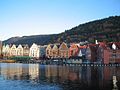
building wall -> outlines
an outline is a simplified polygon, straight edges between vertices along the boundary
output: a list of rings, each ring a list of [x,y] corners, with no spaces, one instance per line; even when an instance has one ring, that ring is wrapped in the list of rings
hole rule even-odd
[[[50,44],[49,44],[46,49],[46,57],[48,57],[48,58],[52,57],[52,49]]]
[[[87,47],[85,56],[87,60],[91,60],[92,59],[91,56],[91,51],[89,47]]]
[[[7,46],[3,45],[2,49],[2,53],[3,57],[9,57],[10,55],[10,49],[9,45],[5,45]]]
[[[15,46],[14,43],[10,49],[10,56],[16,56],[17,55],[17,51],[16,44]]]
[[[74,44],[72,44],[69,49],[70,56],[78,56],[79,50],[78,45]]]
[[[105,64],[109,64],[109,59],[110,55],[109,57],[110,53],[109,50],[104,50],[104,55],[103,59],[104,57],[103,63]]]
[[[30,51],[29,56],[35,58],[37,58],[38,60],[39,56],[39,48],[37,44],[33,43],[34,44],[30,47]]]
[[[23,56],[29,56],[30,50],[30,49],[28,45],[25,45],[23,49]]]
[[[98,47],[97,54],[97,59],[98,63],[99,61],[102,62],[103,60],[103,48],[102,47]]]
[[[59,56],[59,50],[57,46],[58,45],[54,45],[54,46],[52,50],[52,58],[58,58]]]
[[[17,50],[17,56],[23,56],[23,49],[22,45],[19,45],[16,50]]]
[[[63,42],[60,46],[59,49],[59,54],[60,58],[69,58],[69,48],[68,48],[66,43]]]
[[[109,53],[110,51],[109,59],[110,63],[120,63],[120,50],[110,50]]]

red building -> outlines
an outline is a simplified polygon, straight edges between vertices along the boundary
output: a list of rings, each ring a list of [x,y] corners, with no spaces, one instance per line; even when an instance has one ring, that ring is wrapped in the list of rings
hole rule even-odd
[[[74,44],[71,44],[69,49],[70,57],[78,56],[79,50],[79,45],[72,43]]]
[[[107,64],[109,63],[109,52],[107,48],[106,43],[102,42],[100,42],[97,50],[97,61]]]
[[[109,63],[120,63],[120,43],[116,42],[114,43],[110,43],[109,46],[110,47],[109,54]]]
[[[114,63],[120,63],[120,43],[106,43],[108,44],[101,42],[100,41],[99,46],[97,52],[97,60],[99,61],[101,61],[105,64]]]

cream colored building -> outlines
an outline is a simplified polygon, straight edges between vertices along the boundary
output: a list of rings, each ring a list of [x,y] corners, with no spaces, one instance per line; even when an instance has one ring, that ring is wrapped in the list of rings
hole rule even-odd
[[[46,57],[48,57],[48,58],[52,57],[52,46],[53,45],[49,44],[46,49]]]
[[[17,54],[17,49],[15,44],[14,43],[10,49],[10,56],[16,56]]]
[[[3,45],[2,50],[3,57],[9,57],[10,55],[10,47],[7,43],[7,45]]]
[[[24,45],[23,50],[23,56],[29,56],[30,49],[28,45],[26,45],[28,44]]]

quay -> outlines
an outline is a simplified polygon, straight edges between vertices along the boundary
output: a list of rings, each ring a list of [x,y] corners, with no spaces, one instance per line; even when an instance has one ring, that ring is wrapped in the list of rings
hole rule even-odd
[[[111,63],[107,64],[99,63],[94,63],[82,62],[82,60],[80,59],[75,59],[77,60],[71,59],[70,60],[64,59],[56,60],[58,59],[54,59],[50,60],[35,60],[21,61],[14,62],[17,63],[32,64],[36,64],[47,65],[58,65],[71,66],[82,66],[89,67],[87,66],[97,67],[101,67],[106,66],[115,67],[113,66],[119,67],[120,65],[120,63]]]

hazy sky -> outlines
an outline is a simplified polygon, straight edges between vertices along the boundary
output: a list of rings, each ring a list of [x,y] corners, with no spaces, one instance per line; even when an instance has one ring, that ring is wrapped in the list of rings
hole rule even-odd
[[[120,15],[120,0],[0,0],[0,39],[3,40],[10,38],[10,37],[19,36],[46,34],[50,34],[59,33],[71,28],[80,24],[94,20],[103,18],[111,16]]]

